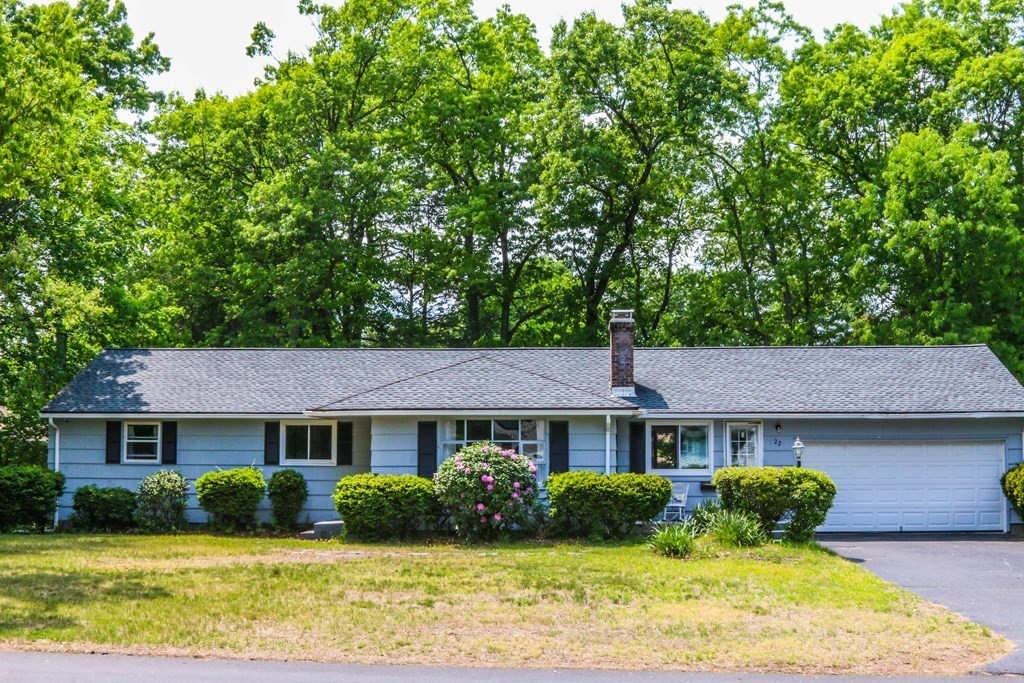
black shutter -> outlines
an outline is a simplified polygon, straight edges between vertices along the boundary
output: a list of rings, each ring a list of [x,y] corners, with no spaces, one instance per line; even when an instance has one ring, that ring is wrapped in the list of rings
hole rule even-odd
[[[168,464],[172,465],[177,464],[177,422],[163,422],[161,426],[161,448],[162,464]]]
[[[337,422],[337,464],[349,466],[353,464],[353,422]]]
[[[647,455],[646,452],[646,430],[645,423],[641,422],[631,422],[629,436],[629,452],[630,472],[637,473],[642,473],[646,472]]]
[[[106,424],[106,464],[121,464],[121,449],[122,423],[119,421],[108,421]]]
[[[280,422],[274,421],[272,422],[265,422],[264,457],[264,464],[269,466],[272,465],[278,465],[280,460]]]
[[[437,432],[438,426],[436,421],[419,421],[418,426],[417,454],[418,458],[418,476],[432,478],[437,469]]]
[[[550,474],[569,472],[569,425],[567,421],[554,421],[549,423],[549,458]]]

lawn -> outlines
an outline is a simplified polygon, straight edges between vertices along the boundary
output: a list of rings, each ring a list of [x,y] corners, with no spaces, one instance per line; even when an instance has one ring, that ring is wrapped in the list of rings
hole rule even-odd
[[[744,552],[705,547],[700,558],[683,561],[656,556],[639,545],[528,544],[470,547],[445,544],[361,545],[343,542],[315,543],[261,538],[51,535],[47,536],[0,536],[0,645],[8,648],[337,661],[543,667],[572,667],[892,674],[909,673],[957,674],[1010,651],[1007,640],[910,594],[821,549],[769,546]]]

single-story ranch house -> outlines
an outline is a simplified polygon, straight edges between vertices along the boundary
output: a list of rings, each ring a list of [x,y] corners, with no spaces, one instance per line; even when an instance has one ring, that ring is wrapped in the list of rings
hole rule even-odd
[[[312,521],[336,518],[330,495],[339,477],[358,472],[433,474],[442,460],[470,441],[493,440],[535,458],[541,478],[567,469],[658,473],[688,492],[688,507],[713,494],[709,482],[717,467],[795,464],[794,440],[804,443],[802,465],[829,473],[840,490],[824,531],[1006,530],[1013,519],[997,480],[1010,465],[1022,460],[1024,389],[986,346],[633,348],[633,313],[616,310],[610,322],[611,349],[591,348],[343,349],[114,349],[104,351],[47,404],[41,415],[50,422],[50,463],[68,476],[68,492],[61,500],[60,517],[70,515],[71,491],[84,484],[136,486],[142,477],[161,468],[177,468],[191,481],[211,469],[256,465],[268,476],[280,466],[301,469],[311,488],[305,517]],[[206,520],[192,499],[191,520]]]

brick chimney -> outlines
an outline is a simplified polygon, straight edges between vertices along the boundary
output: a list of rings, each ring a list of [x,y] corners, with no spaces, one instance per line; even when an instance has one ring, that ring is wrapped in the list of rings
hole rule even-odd
[[[610,352],[610,381],[611,395],[618,397],[632,397],[636,396],[634,384],[634,325],[633,310],[613,310],[609,324]]]

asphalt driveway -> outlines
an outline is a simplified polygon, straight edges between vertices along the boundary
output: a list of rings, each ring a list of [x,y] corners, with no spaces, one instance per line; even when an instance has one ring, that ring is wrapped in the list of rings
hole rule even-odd
[[[819,539],[822,544],[889,581],[902,586],[928,600],[945,606],[1005,636],[1016,643],[1017,651],[984,668],[984,672],[1024,674],[1024,539],[1000,534],[973,534],[823,534]]]

